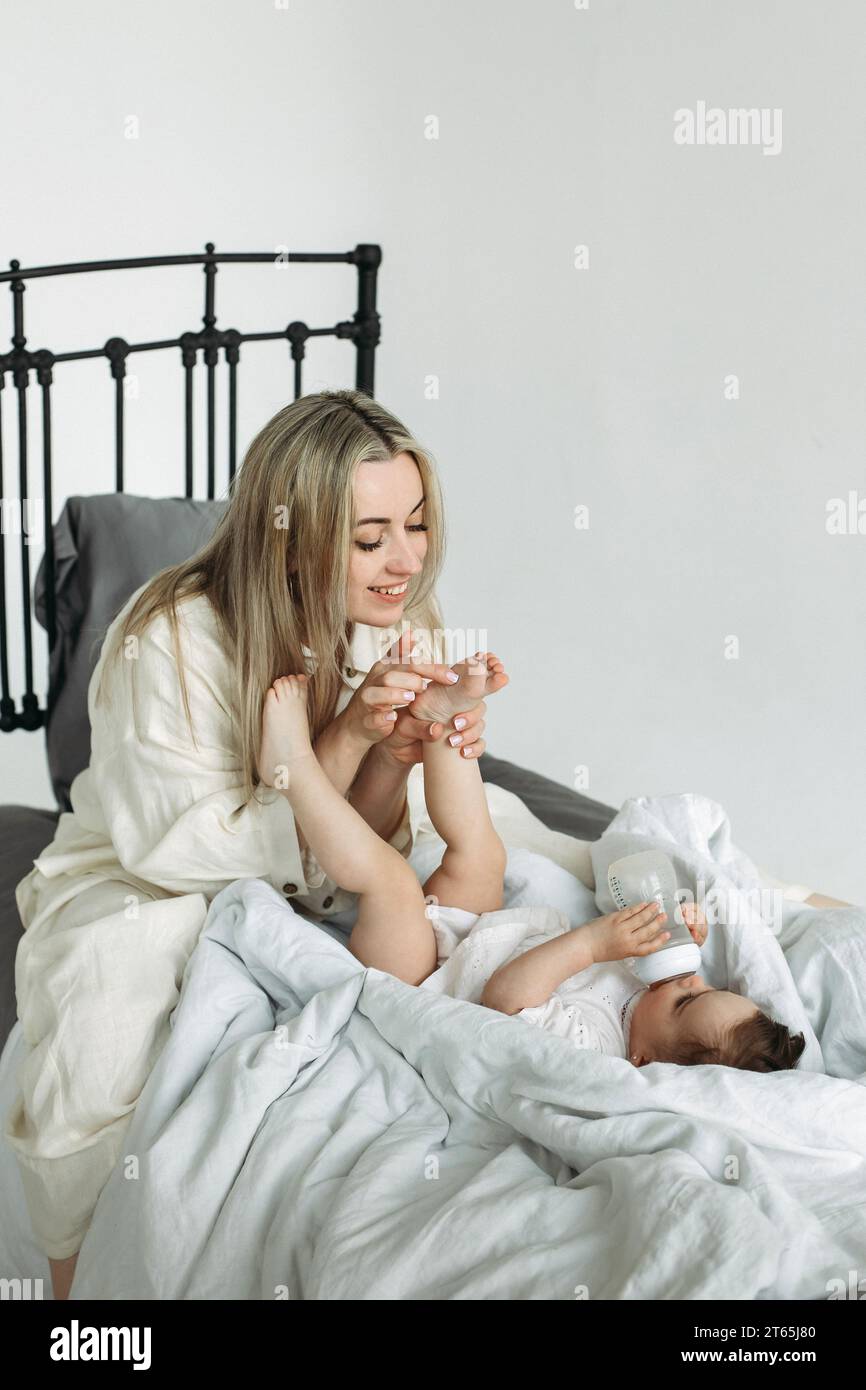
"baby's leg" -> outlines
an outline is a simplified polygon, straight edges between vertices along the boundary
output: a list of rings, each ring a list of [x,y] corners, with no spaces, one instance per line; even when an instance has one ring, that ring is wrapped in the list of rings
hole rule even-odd
[[[417,877],[405,859],[374,832],[331,783],[312,750],[306,708],[306,677],[289,675],[276,681],[266,697],[258,772],[267,785],[276,786],[288,800],[312,852],[328,876],[345,889],[359,894],[358,916],[348,946],[363,964],[394,974],[409,983],[417,984],[436,968],[437,955],[435,937]]]
[[[447,844],[441,864],[426,881],[423,889],[425,896],[434,896],[443,906],[454,906],[476,913],[501,910],[503,902],[503,880],[507,856],[505,848],[491,821],[481,774],[476,760],[463,758],[447,743],[447,733],[441,739],[423,744],[425,796],[429,816],[437,832]]]

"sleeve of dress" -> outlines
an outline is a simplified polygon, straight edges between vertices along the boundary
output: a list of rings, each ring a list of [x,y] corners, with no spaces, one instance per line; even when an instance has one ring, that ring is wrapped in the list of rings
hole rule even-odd
[[[560,1036],[571,1040],[576,1046],[602,1052],[604,1048],[602,1039],[598,1030],[585,1016],[578,1005],[566,1001],[555,991],[544,1004],[521,1010],[515,1017]]]
[[[108,675],[107,690],[99,706],[89,699],[92,736],[91,769],[107,827],[120,862],[130,873],[172,892],[203,892],[209,899],[236,878],[262,877],[283,893],[315,887],[316,877],[308,878],[289,802],[278,791],[259,785],[252,800],[246,801],[229,688],[230,668],[212,619],[204,617],[201,602],[179,610],[179,637],[195,741],[184,710],[176,659],[167,617],[159,616],[139,638],[135,660],[121,655]]]

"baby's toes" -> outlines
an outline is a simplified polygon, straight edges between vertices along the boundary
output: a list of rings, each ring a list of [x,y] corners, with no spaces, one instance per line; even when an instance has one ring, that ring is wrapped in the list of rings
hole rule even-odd
[[[467,674],[474,676],[483,675],[487,675],[487,669],[486,654],[482,653],[477,653],[470,657],[467,657],[463,665]]]
[[[487,666],[484,662],[471,656],[462,663],[462,679],[464,683],[464,690],[467,686],[473,693],[480,694],[484,690],[488,676]],[[455,687],[455,692],[459,690],[459,687]]]
[[[499,658],[494,653],[483,651],[475,654],[475,659],[483,663],[486,671],[491,674],[498,670],[504,670],[503,664]]]
[[[504,666],[500,659],[493,652],[483,652],[475,655],[484,662],[484,674],[486,678],[486,684],[485,689],[486,693],[494,693],[510,681],[505,671]]]
[[[296,675],[287,675],[277,678],[272,689],[276,691],[278,698],[288,699],[302,697],[306,695],[306,676]]]

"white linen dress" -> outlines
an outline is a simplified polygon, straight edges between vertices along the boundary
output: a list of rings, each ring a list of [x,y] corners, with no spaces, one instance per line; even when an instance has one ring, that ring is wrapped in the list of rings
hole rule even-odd
[[[261,877],[322,921],[357,899],[328,879],[309,850],[300,851],[291,808],[285,796],[263,787],[257,793],[267,804],[244,803],[229,668],[210,601],[201,595],[179,604],[180,637],[197,749],[189,736],[167,616],[160,616],[139,639],[135,659],[117,659],[98,708],[92,698],[104,664],[101,656],[88,686],[92,760],[70,786],[72,811],[61,814],[54,839],[15,890],[24,932],[16,956],[17,1007],[29,1052],[19,1070],[20,1096],[4,1120],[5,1139],[16,1151],[36,1240],[49,1258],[61,1259],[79,1250],[100,1192],[118,1158],[137,1098],[167,1038],[185,967],[215,894],[237,878]],[[356,623],[337,712],[342,711],[380,653],[382,630]],[[413,832],[409,807],[390,841],[404,856],[412,849]],[[413,798],[415,822],[424,814],[421,794]],[[139,589],[114,621],[119,623]]]

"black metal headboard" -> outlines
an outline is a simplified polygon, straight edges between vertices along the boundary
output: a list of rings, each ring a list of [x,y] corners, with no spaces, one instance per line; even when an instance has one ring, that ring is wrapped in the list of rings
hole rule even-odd
[[[42,471],[41,528],[44,533],[44,566],[47,637],[49,652],[56,638],[52,478],[51,393],[54,367],[61,362],[107,357],[115,384],[115,491],[124,491],[124,378],[129,354],[179,348],[185,376],[185,496],[193,497],[193,408],[194,372],[200,351],[207,369],[207,453],[208,499],[215,496],[216,371],[221,351],[228,366],[228,476],[230,485],[237,467],[237,371],[242,343],[282,339],[289,343],[294,369],[294,399],[302,395],[302,366],[307,338],[330,336],[353,341],[356,351],[356,388],[373,396],[375,351],[381,331],[377,307],[377,276],[382,254],[379,245],[364,243],[345,253],[216,253],[213,243],[207,243],[205,253],[63,264],[24,269],[13,259],[8,272],[0,272],[0,282],[10,283],[13,308],[12,351],[0,355],[0,611],[0,732],[40,729],[46,716],[33,689],[33,625],[30,564],[31,525],[27,423],[27,393],[32,372],[41,390],[42,422]],[[121,337],[112,337],[101,347],[57,354],[45,348],[34,351],[27,349],[24,322],[25,281],[43,277],[181,265],[203,265],[205,279],[203,328],[158,341],[130,343]],[[217,328],[215,301],[217,265],[231,263],[276,263],[350,263],[357,268],[357,307],[351,319],[316,329],[299,320],[284,328],[259,333]],[[6,576],[6,529],[13,529],[20,537],[24,690],[19,711],[10,692]],[[7,372],[17,395],[19,462],[19,496],[8,501],[5,496],[2,421],[3,392]],[[14,517],[14,528],[6,525]]]

